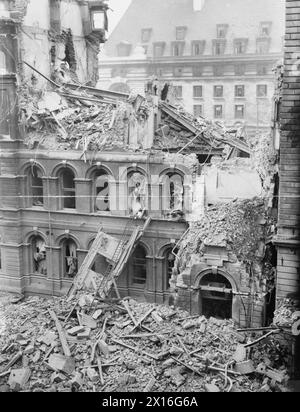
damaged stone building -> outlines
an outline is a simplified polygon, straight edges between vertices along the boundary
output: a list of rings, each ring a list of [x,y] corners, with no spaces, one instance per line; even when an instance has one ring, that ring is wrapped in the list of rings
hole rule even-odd
[[[99,1],[47,1],[40,12],[48,11],[37,22],[32,18],[33,2],[1,1],[1,106],[6,109],[1,119],[0,142],[0,230],[1,240],[0,281],[1,289],[25,294],[62,295],[68,292],[81,275],[90,275],[90,283],[96,282],[94,275],[108,273],[120,248],[132,241],[123,267],[120,263],[116,290],[122,295],[152,302],[179,305],[193,313],[225,319],[232,318],[243,327],[270,325],[275,307],[277,257],[273,242],[276,227],[277,205],[272,198],[278,187],[277,155],[270,134],[246,140],[239,129],[227,129],[220,123],[193,116],[167,98],[169,87],[154,81],[147,84],[145,97],[94,88],[96,81],[95,56],[101,43],[105,41],[107,3]],[[86,261],[96,244],[101,249],[90,262]]]

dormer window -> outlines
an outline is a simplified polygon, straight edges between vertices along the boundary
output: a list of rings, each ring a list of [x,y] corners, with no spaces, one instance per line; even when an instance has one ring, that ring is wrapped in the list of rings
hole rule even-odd
[[[247,50],[248,40],[249,39],[235,39],[234,42],[234,54],[238,55],[245,54]]]
[[[147,29],[142,29],[141,37],[141,41],[144,43],[146,43],[150,41],[152,33],[152,29],[150,28],[145,28]]]
[[[184,49],[185,43],[186,42],[173,42],[172,45],[172,56],[176,57],[180,57],[183,56]]]
[[[226,44],[226,40],[224,39],[219,39],[217,40],[213,40],[213,55],[217,56],[222,55],[225,53]]]
[[[225,39],[227,35],[228,29],[228,25],[226,24],[220,24],[222,25],[217,25],[217,38],[220,39]]]
[[[187,27],[176,27],[176,40],[181,41],[185,40],[187,29]]]
[[[260,36],[263,37],[269,37],[271,33],[272,22],[261,22],[260,25]]]
[[[202,41],[193,41],[192,44],[192,55],[194,56],[198,56],[203,55],[205,48],[206,41],[204,40]]]

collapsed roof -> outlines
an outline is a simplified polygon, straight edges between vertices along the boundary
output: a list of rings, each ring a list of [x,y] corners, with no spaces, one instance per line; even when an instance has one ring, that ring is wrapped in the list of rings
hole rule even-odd
[[[68,83],[60,85],[51,80],[47,79],[56,90],[51,92],[38,90],[33,86],[22,85],[19,90],[19,102],[21,117],[20,121],[24,135],[24,141],[31,149],[37,145],[41,148],[62,150],[67,148],[76,150],[89,151],[101,151],[124,150],[143,151],[149,149],[182,152],[187,148],[193,152],[199,154],[203,153],[222,154],[226,148],[237,149],[248,155],[251,151],[248,145],[240,138],[237,130],[228,131],[220,123],[208,121],[204,118],[197,119],[182,108],[173,106],[165,101],[159,101],[158,108],[159,127],[155,132],[149,123],[154,122],[152,114],[157,110],[154,99],[146,99],[139,95],[136,96]]]

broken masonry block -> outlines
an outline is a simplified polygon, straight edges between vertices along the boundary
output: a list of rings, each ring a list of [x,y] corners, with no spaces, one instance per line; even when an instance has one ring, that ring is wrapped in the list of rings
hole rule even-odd
[[[82,387],[83,383],[82,374],[78,372],[75,372],[72,378],[71,383],[72,387],[74,387],[76,389],[80,389]]]
[[[98,346],[101,352],[102,352],[105,357],[109,355],[110,353],[108,345],[102,340],[101,339],[98,343]]]
[[[97,372],[92,368],[88,368],[86,372],[87,376],[88,377],[90,381],[95,382],[97,382],[99,380],[99,376]]]
[[[255,370],[254,365],[252,360],[246,360],[248,361],[240,362],[235,364],[234,369],[235,371],[240,373],[243,375],[252,374]]]
[[[63,374],[55,372],[51,375],[50,381],[51,379],[51,383],[60,383],[66,380],[66,378]]]
[[[90,338],[91,330],[92,329],[86,328],[85,327],[84,331],[78,334],[77,337],[79,340],[83,340],[88,339]]]
[[[34,353],[34,347],[33,345],[29,345],[24,349],[23,354],[25,355],[29,355],[33,353]]]
[[[169,353],[174,356],[178,356],[184,353],[184,350],[180,348],[174,346],[170,349]]]
[[[55,370],[64,372],[68,374],[72,374],[75,369],[75,360],[72,358],[68,358],[63,355],[59,354],[52,354],[50,357],[48,362],[49,366]]]
[[[76,326],[78,327],[74,327],[68,330],[67,333],[72,336],[78,335],[78,334],[83,332],[85,331],[85,327],[81,326]]]
[[[237,362],[242,362],[246,360],[247,358],[247,351],[244,345],[239,344],[237,347],[235,352],[233,356],[233,360],[235,360]]]
[[[49,346],[56,340],[57,336],[55,332],[50,331],[45,334],[45,335],[40,338],[36,339],[40,342],[43,343],[48,346]]]
[[[8,383],[10,387],[13,391],[18,391],[24,388],[27,383],[29,379],[31,374],[31,370],[28,368],[24,368],[22,369],[18,369],[12,370],[10,375],[9,378]]]
[[[162,317],[156,312],[153,312],[151,315],[154,320],[158,323],[162,323],[163,321]]]
[[[93,319],[93,317],[83,314],[80,314],[81,321],[82,325],[86,327],[91,329],[95,329],[97,328],[97,324],[96,320]]]
[[[102,309],[98,309],[100,310],[96,310],[92,317],[94,320],[98,320],[101,315],[102,315],[103,311]]]

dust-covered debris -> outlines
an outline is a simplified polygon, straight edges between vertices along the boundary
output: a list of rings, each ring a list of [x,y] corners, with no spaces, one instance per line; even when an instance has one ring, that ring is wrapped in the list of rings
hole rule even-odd
[[[0,340],[0,391],[47,392],[86,392],[91,391],[112,392],[116,391],[133,392],[153,391],[158,392],[184,391],[201,392],[246,392],[263,391],[268,392],[287,391],[286,386],[288,378],[286,368],[287,356],[285,350],[270,336],[256,344],[251,345],[259,335],[242,334],[237,332],[232,321],[222,321],[214,318],[192,317],[186,312],[179,309],[153,304],[139,303],[131,299],[124,301],[114,299],[100,300],[94,299],[94,305],[81,308],[73,305],[79,300],[67,302],[65,298],[46,299],[37,297],[33,297],[14,305],[7,296],[0,304],[1,319],[4,324]],[[91,329],[79,323],[81,316],[91,316],[97,312],[96,329]],[[64,337],[67,341],[70,351],[70,356],[65,355]],[[83,329],[87,332],[85,336],[81,336]],[[51,339],[45,338],[51,335]]]

